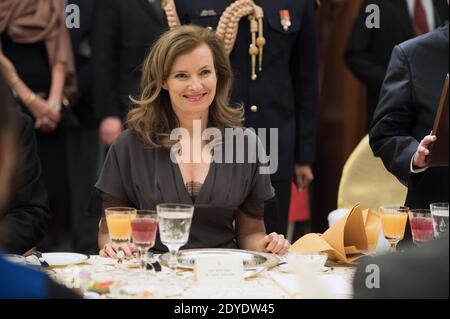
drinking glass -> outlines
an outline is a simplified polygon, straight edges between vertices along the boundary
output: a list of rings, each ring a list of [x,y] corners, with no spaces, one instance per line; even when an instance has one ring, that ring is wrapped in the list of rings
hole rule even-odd
[[[434,239],[433,221],[432,218],[431,213],[429,209],[412,209],[409,213],[409,219],[413,240],[416,245],[420,245],[420,244]]]
[[[178,264],[178,252],[181,246],[185,245],[188,241],[190,230],[194,209],[194,205],[176,204],[161,204],[157,206],[157,211],[159,223],[159,231],[161,242],[168,248],[170,253],[169,266],[171,269],[171,284],[175,286],[176,280],[176,272]]]
[[[158,219],[156,211],[152,210],[137,210],[135,215],[131,219],[131,228],[133,243],[139,250],[139,257],[140,261],[141,275],[145,274],[147,264],[146,255],[147,251],[154,246],[158,224]]]
[[[443,235],[443,233],[447,232],[449,229],[449,203],[431,203],[430,206],[431,214],[433,219],[434,233],[435,237],[437,238]]]
[[[110,208],[106,208],[105,211],[106,220],[108,228],[109,236],[112,242],[116,245],[118,249],[117,254],[117,261],[119,265],[122,264],[125,255],[122,249],[126,245],[130,242],[131,234],[131,217],[136,214],[136,209],[128,207],[114,207]]]
[[[409,208],[404,206],[392,206],[389,205],[385,206],[381,206],[380,211],[382,226],[384,235],[390,245],[392,253],[396,251],[396,247],[399,241],[403,239],[407,220],[408,216]]]

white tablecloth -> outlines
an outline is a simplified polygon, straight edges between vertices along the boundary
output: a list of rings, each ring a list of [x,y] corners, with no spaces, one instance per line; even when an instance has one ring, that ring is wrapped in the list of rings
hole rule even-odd
[[[186,270],[178,272],[177,281],[182,287],[174,294],[170,286],[170,269],[163,266],[162,272],[147,271],[143,276],[136,261],[131,261],[125,264],[122,268],[118,269],[113,259],[96,256],[91,256],[85,263],[48,269],[49,274],[57,281],[71,288],[80,288],[84,291],[94,282],[115,281],[110,293],[105,294],[85,293],[86,298],[162,298],[203,299],[262,299],[307,298],[352,298],[352,283],[354,272],[353,267],[335,265],[322,270],[305,273],[300,271],[293,273],[287,273],[276,267],[245,279],[242,286],[234,288],[206,287],[197,285],[193,278],[193,272]]]

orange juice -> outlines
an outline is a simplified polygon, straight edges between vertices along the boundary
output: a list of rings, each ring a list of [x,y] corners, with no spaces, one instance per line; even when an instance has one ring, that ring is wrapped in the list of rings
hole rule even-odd
[[[131,214],[125,214],[117,213],[115,214],[107,215],[106,218],[108,228],[110,237],[112,240],[125,241],[129,240],[131,233]]]
[[[389,213],[383,212],[381,215],[381,219],[383,230],[385,237],[390,238],[401,239],[403,238],[408,216],[406,213]]]

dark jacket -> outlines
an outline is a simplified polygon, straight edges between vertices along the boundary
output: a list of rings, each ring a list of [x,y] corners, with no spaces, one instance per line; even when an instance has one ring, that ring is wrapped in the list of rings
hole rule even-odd
[[[369,257],[361,262],[358,266],[354,279],[354,298],[359,299],[438,299],[449,299],[449,239],[448,235],[406,252],[386,255],[373,258]],[[377,280],[373,277],[379,274],[379,286],[370,288]]]
[[[147,52],[160,34],[167,29],[167,24],[162,14],[160,1],[138,0],[99,0],[95,1],[94,18],[93,57],[94,105],[97,116],[101,119],[110,116],[117,116],[124,118],[130,106],[128,96],[137,94],[139,87],[141,72],[141,66]]]
[[[430,168],[421,173],[410,173],[410,162],[421,140],[431,132],[440,98],[444,80],[449,68],[448,56],[449,52],[448,25],[431,32],[403,43],[395,47],[380,94],[380,100],[376,110],[369,134],[371,147],[375,155],[381,158],[387,169],[409,188],[405,205],[411,208],[428,208],[431,202],[448,202],[449,196],[449,184],[448,167]]]
[[[95,0],[68,0],[68,5],[72,4],[77,5],[80,10],[80,21],[79,28],[70,28],[69,30],[76,68],[78,85],[78,91],[73,103],[72,108],[77,120],[76,124],[82,127],[91,129],[98,127],[98,121],[93,104],[93,97],[92,82],[93,84],[92,71],[92,29]]]
[[[354,24],[351,35],[348,41],[345,58],[348,66],[355,76],[356,76],[368,87],[368,114],[367,118],[369,126],[378,101],[380,90],[390,58],[394,46],[414,37],[415,35],[406,0],[395,0],[391,1],[379,0],[364,0],[361,7],[359,14]],[[370,29],[366,27],[366,19],[369,14],[365,11],[368,4],[376,4],[380,9],[380,29],[374,28]],[[435,16],[435,25],[438,27],[444,24],[448,19],[448,6],[445,0],[434,0]]]
[[[50,219],[50,215],[47,203],[47,193],[41,179],[41,167],[37,152],[36,140],[34,127],[31,118],[25,114],[21,114],[19,121],[19,140],[17,144],[19,147],[18,152],[19,156],[13,181],[12,196],[12,201],[7,209],[3,212],[0,222],[2,226],[7,232],[2,238],[0,245],[3,249],[13,253],[22,254],[37,245],[42,239],[46,233]]]

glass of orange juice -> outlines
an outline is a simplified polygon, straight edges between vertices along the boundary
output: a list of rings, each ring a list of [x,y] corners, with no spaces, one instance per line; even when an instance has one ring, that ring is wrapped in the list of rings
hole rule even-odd
[[[136,214],[136,209],[128,207],[113,207],[105,209],[105,213],[108,230],[111,241],[118,247],[117,258],[118,265],[123,262],[124,254],[121,248],[126,245],[130,242],[131,234],[131,221],[132,217]]]
[[[409,208],[405,206],[398,206],[389,205],[380,207],[380,212],[383,231],[385,237],[388,241],[391,247],[391,251],[395,252],[398,242],[403,239],[408,217]]]

